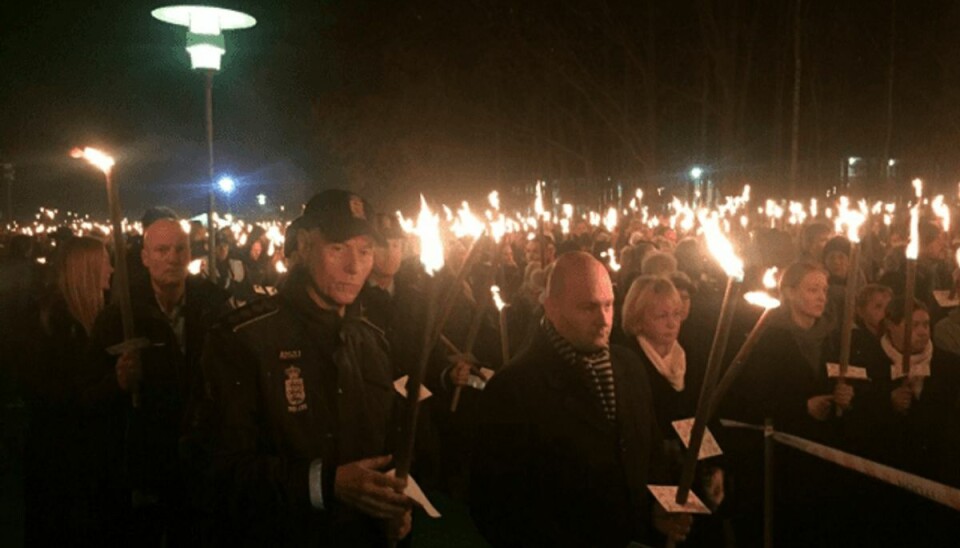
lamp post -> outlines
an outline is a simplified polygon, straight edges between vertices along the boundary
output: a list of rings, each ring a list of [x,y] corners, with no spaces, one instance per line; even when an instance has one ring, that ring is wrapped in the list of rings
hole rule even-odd
[[[220,70],[221,58],[225,52],[225,40],[221,31],[250,28],[256,24],[256,19],[247,14],[237,11],[209,6],[189,5],[175,5],[155,9],[150,13],[154,18],[167,23],[188,27],[186,39],[186,49],[190,56],[192,68],[203,72],[205,77],[206,128],[208,152],[208,176],[209,185],[208,218],[209,257],[213,257],[216,251],[216,229],[214,221],[215,195],[213,142],[212,83],[214,74]],[[216,282],[217,273],[215,268],[211,268],[209,273],[211,281]]]
[[[693,200],[690,202],[698,205],[702,197],[702,177],[704,173],[703,167],[695,166],[690,169],[689,174],[693,181],[694,195]]]

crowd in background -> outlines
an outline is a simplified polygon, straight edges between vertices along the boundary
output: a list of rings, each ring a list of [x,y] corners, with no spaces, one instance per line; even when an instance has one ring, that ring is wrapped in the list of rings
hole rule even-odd
[[[298,272],[297,224],[288,229],[283,246],[272,245],[263,228],[255,227],[240,246],[229,229],[220,230],[212,254],[205,226],[192,222],[187,232],[174,211],[155,207],[142,218],[145,237],[128,237],[126,250],[113,250],[106,238],[74,235],[63,229],[35,235],[0,233],[0,394],[7,418],[22,409],[28,421],[19,438],[8,433],[1,449],[7,455],[22,451],[26,542],[30,545],[63,545],[160,539],[168,545],[215,544],[220,537],[205,448],[211,435],[203,375],[204,341],[210,328],[264,304]],[[871,217],[861,230],[861,260],[850,265],[851,241],[823,222],[731,232],[746,262],[745,288],[762,288],[762,275],[775,266],[781,303],[728,396],[720,403],[718,416],[756,425],[772,418],[775,428],[955,487],[960,487],[960,320],[955,236],[934,216],[921,218],[913,318],[905,318],[906,223],[888,225]],[[505,370],[498,310],[489,294],[492,284],[500,288],[510,357],[522,356],[544,324],[544,304],[557,258],[580,252],[593,257],[613,283],[613,319],[607,339],[644,371],[658,436],[662,438],[664,483],[677,483],[684,446],[672,422],[694,416],[727,279],[698,232],[625,216],[612,231],[580,220],[565,230],[548,223],[539,231],[513,232],[484,247],[466,275],[424,383],[434,395],[425,403],[413,474],[426,490],[471,511],[481,536],[497,545],[525,545],[509,516],[527,515],[526,498],[488,492],[502,472],[490,464],[515,457],[491,448],[491,401],[480,388]],[[777,539],[782,545],[950,545],[960,520],[952,510],[787,448],[777,448]],[[709,425],[724,453],[699,462],[694,491],[714,513],[695,517],[681,536],[691,546],[758,546],[762,531],[763,438],[757,432],[727,428],[715,419]],[[373,217],[382,238],[374,251],[374,266],[357,300],[360,314],[385,334],[398,378],[415,364],[422,339],[424,277],[413,237],[403,233],[394,215]],[[112,276],[117,260],[126,260],[138,329],[154,346],[134,365],[110,348],[123,339],[118,307],[111,305]],[[858,283],[850,364],[864,368],[869,380],[831,378],[826,364],[838,362],[845,287],[853,277]],[[763,310],[740,302],[724,364],[728,364]],[[449,238],[440,280],[454,280],[472,242]],[[903,353],[911,353],[908,376],[900,368]],[[131,394],[139,390],[139,411],[131,412]],[[413,525],[413,543],[430,541]],[[904,341],[905,322],[912,322],[912,340]],[[217,283],[209,283],[209,262],[214,262]],[[587,486],[573,498],[594,497]],[[661,541],[671,534],[654,523]],[[613,516],[617,508],[593,508]]]

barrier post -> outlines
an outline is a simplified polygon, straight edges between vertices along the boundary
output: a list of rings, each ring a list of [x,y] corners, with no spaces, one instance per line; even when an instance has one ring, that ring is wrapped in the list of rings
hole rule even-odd
[[[773,548],[774,502],[774,453],[773,422],[771,418],[766,418],[764,424],[764,529],[763,533],[764,541],[764,548]]]

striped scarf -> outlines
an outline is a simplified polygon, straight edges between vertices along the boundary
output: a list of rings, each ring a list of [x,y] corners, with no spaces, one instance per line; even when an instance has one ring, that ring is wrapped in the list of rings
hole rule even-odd
[[[615,385],[609,349],[604,349],[594,353],[586,354],[578,351],[556,331],[555,327],[544,317],[541,324],[548,338],[557,352],[564,360],[573,366],[585,371],[597,397],[601,408],[607,419],[613,421],[616,417],[616,408]]]

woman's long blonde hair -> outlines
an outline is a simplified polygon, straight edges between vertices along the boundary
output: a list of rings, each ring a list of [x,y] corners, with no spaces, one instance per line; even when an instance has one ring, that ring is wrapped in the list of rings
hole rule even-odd
[[[68,240],[61,251],[60,260],[57,267],[57,278],[58,288],[65,302],[69,312],[84,328],[87,333],[91,332],[95,319],[104,306],[104,291],[101,285],[104,273],[104,257],[107,252],[105,246],[100,240],[90,237],[76,237]]]

